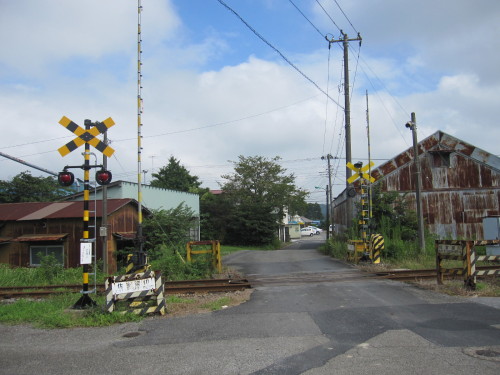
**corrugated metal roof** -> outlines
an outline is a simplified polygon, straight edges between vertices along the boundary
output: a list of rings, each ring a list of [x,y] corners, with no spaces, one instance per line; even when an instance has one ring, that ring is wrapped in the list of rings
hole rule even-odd
[[[437,132],[419,142],[418,145],[418,154],[420,155],[430,151],[440,151],[455,152],[476,162],[482,163],[490,168],[500,171],[500,158],[490,153],[441,131]],[[412,162],[413,160],[413,147],[410,147],[390,160],[371,170],[371,175],[377,180]]]
[[[43,241],[52,241],[61,240],[68,236],[68,233],[64,233],[60,234],[37,234],[19,236],[11,241],[20,242]]]
[[[47,217],[47,216],[57,212],[66,208],[72,204],[70,203],[53,203],[51,204],[31,213],[23,217],[18,219],[19,220],[38,220]]]
[[[428,229],[443,238],[482,238],[482,218],[492,215],[498,215],[500,211],[500,158],[459,139],[439,131],[418,142],[418,155],[421,167],[422,187],[421,195],[424,220]],[[373,184],[381,186],[382,191],[394,191],[404,195],[411,209],[415,210],[415,170],[413,148],[409,148],[378,167],[371,170],[371,174],[377,181]],[[345,190],[335,200],[334,216],[337,223],[345,225],[346,215]],[[360,180],[354,182],[354,187],[359,190]]]
[[[77,201],[73,202],[37,202],[15,203],[10,203],[0,204],[0,221],[19,221],[66,218],[76,218],[83,217],[83,201]],[[130,203],[137,205],[137,200],[128,199],[108,199],[108,215]],[[96,217],[102,217],[102,201],[98,200],[97,204]],[[89,201],[89,210],[94,211],[95,201]],[[146,212],[148,210],[143,207]]]

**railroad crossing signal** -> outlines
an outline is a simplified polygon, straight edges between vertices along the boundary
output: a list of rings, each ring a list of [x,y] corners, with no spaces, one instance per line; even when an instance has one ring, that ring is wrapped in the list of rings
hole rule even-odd
[[[100,185],[107,185],[111,182],[112,176],[112,175],[111,171],[107,170],[106,170],[102,168],[101,170],[97,171],[95,176],[96,178],[96,182]]]
[[[88,130],[84,129],[65,116],[63,116],[59,122],[63,126],[75,134],[77,137],[58,149],[59,153],[64,157],[65,156],[83,144],[87,143],[91,145],[108,157],[112,156],[114,152],[114,149],[107,145],[96,137],[106,131],[116,123],[110,117],[102,122],[96,122],[94,127]]]
[[[355,172],[347,181],[350,184],[357,180],[358,178],[362,177],[372,183],[375,182],[375,178],[374,178],[367,173],[366,173],[370,168],[374,166],[374,165],[373,161],[368,164],[359,168],[349,162],[345,165],[349,168]]]
[[[58,181],[60,185],[65,186],[71,186],[74,182],[74,174],[65,170],[65,171],[59,173],[58,176]]]

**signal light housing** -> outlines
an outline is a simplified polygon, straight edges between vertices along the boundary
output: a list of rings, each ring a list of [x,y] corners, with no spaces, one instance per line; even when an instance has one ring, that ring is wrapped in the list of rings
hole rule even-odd
[[[97,171],[95,176],[96,180],[96,182],[100,185],[107,185],[111,182],[112,178],[112,174],[111,171],[103,169]]]
[[[62,186],[71,186],[74,182],[74,174],[71,172],[67,171],[63,171],[58,173],[58,183]]]

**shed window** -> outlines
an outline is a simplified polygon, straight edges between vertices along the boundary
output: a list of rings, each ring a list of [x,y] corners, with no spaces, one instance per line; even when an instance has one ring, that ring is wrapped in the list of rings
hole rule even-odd
[[[433,167],[444,167],[449,168],[450,166],[450,156],[451,152],[447,151],[435,151],[430,153],[432,157],[432,163]]]
[[[39,245],[35,246],[30,246],[30,266],[40,266],[42,257],[49,255],[53,255],[62,266],[63,264],[63,245],[50,245],[42,246]]]

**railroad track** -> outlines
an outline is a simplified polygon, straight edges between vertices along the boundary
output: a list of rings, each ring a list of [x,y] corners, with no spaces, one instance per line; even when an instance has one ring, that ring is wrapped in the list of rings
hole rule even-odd
[[[388,279],[402,281],[411,281],[437,278],[436,269],[422,269],[418,270],[395,270],[375,272],[350,271],[314,273],[300,273],[270,276],[251,275],[246,279],[216,279],[173,281],[165,281],[165,294],[180,294],[226,292],[241,290],[255,286],[278,285],[289,285],[309,283],[342,282],[348,282],[371,279]],[[0,299],[27,297],[45,297],[51,295],[72,292],[77,292],[81,291],[81,285],[69,285],[35,286],[23,287],[0,287]],[[479,266],[477,270],[498,270],[500,266]],[[104,284],[97,284],[97,293],[104,293]],[[453,276],[445,275],[445,278],[453,278]],[[462,276],[455,276],[456,279]]]
[[[408,281],[423,279],[433,279],[437,278],[437,274],[435,269],[421,269],[419,270],[395,270],[379,272],[375,273],[378,278],[391,279],[393,280]],[[478,270],[496,270],[500,269],[500,266],[479,266],[475,268]],[[452,276],[448,275],[444,275],[445,278],[463,278],[463,275]],[[480,278],[483,276],[478,276],[476,277]]]
[[[309,273],[303,273],[285,274],[269,276],[248,275],[248,280],[252,286],[279,285],[288,285],[310,283],[341,282],[346,282],[374,278],[378,277],[374,274],[357,271],[348,271],[346,272],[331,272]]]
[[[179,294],[202,293],[227,292],[246,289],[251,287],[250,283],[245,279],[207,279],[204,280],[169,281],[165,282],[165,294]],[[61,294],[71,292],[78,292],[82,289],[81,285],[73,284],[75,285],[28,286],[26,287],[0,287],[0,299],[31,297],[46,297],[52,295]],[[104,284],[97,284],[97,293],[104,293]]]

